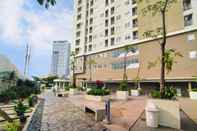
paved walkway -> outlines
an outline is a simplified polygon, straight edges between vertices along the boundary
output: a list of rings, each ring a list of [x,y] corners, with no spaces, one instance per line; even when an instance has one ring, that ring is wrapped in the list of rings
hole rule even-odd
[[[65,98],[62,97],[60,98],[53,96],[52,92],[48,91],[45,92],[42,97],[45,99],[45,102],[43,114],[41,131],[100,131],[105,128],[99,123],[94,122],[91,118],[87,116],[84,112],[75,106]]]

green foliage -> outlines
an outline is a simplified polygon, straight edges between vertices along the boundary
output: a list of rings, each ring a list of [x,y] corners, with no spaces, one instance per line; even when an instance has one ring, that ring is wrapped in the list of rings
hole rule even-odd
[[[163,93],[161,95],[160,91],[154,91],[156,90],[151,91],[151,97],[156,98],[166,99],[170,100],[175,99],[176,95],[177,94],[176,89],[175,89],[172,87],[165,87],[165,89]]]
[[[65,91],[69,91],[70,87],[69,86],[65,86],[64,90],[65,88]]]
[[[0,102],[5,102],[6,103],[13,99],[16,99],[17,95],[16,92],[12,91],[14,90],[9,89],[8,90],[2,91],[0,94]]]
[[[161,98],[160,93],[159,91],[153,90],[153,92],[152,90],[150,94],[152,98]]]
[[[24,114],[25,112],[28,108],[29,107],[25,106],[21,100],[19,100],[14,108],[14,109],[17,113],[17,115]]]
[[[44,7],[48,9],[50,6],[54,6],[56,4],[56,0],[37,0],[37,2],[41,5],[46,6]]]
[[[92,88],[91,90],[87,92],[88,95],[101,96],[109,95],[110,93],[108,90],[100,88]]]
[[[128,91],[128,82],[126,80],[121,82],[119,87],[118,90],[121,91]]]
[[[8,131],[19,131],[20,127],[20,124],[16,122],[8,122],[7,124],[6,122],[5,129],[3,130]]]
[[[194,92],[197,92],[197,88],[191,90]]]

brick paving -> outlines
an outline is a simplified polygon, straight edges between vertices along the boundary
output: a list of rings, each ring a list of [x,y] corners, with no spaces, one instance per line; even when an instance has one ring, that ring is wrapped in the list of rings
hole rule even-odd
[[[41,131],[102,131],[105,127],[103,126],[99,123],[97,123],[88,116],[79,108],[75,106],[69,101],[65,98],[62,97],[60,98],[53,96],[53,95],[50,91],[46,91],[46,93],[44,93],[43,97],[45,100],[45,104],[43,114]]]

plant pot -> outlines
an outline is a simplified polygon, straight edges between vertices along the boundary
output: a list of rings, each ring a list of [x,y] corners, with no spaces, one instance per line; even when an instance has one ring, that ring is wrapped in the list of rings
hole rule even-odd
[[[70,88],[69,91],[70,96],[71,95],[75,95],[79,93],[79,91],[75,88]]]
[[[196,100],[197,100],[197,92],[191,91],[189,93],[191,99]]]
[[[116,98],[119,100],[128,100],[129,93],[127,92],[129,91],[117,91],[116,94]]]
[[[140,95],[139,90],[136,90],[132,89],[131,92],[131,96],[139,96]]]
[[[25,115],[24,114],[23,112],[22,114],[20,114],[19,118],[21,123],[27,122],[26,121],[27,119]]]
[[[106,100],[110,98],[109,97],[108,95],[104,96],[99,96],[89,95],[85,95],[85,99],[88,100],[97,102],[101,102]]]
[[[149,103],[153,102],[151,103],[153,103],[158,107],[159,111],[159,125],[173,128],[178,129],[182,128],[181,127],[180,110],[180,106],[178,101],[169,100],[157,99],[150,99],[146,102]]]

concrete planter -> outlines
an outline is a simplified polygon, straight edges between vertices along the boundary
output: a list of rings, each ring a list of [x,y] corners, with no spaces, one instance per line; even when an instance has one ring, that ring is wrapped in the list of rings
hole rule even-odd
[[[153,103],[158,107],[159,111],[159,125],[173,128],[180,129],[181,127],[180,110],[180,106],[178,101],[167,100],[157,99],[150,99],[146,102],[148,103],[152,102]]]
[[[131,92],[131,96],[139,96],[140,94],[139,90],[133,90],[132,88]]]
[[[116,98],[119,100],[128,100],[129,93],[127,92],[129,91],[117,91],[116,94]]]
[[[69,91],[70,96],[71,95],[75,95],[79,93],[78,89],[74,88],[70,88]]]
[[[197,100],[197,92],[191,91],[188,93],[190,94],[190,98],[194,100]]]
[[[97,102],[101,102],[106,100],[110,98],[110,96],[106,95],[108,96],[99,96],[89,95],[85,95],[85,99],[88,100]]]

